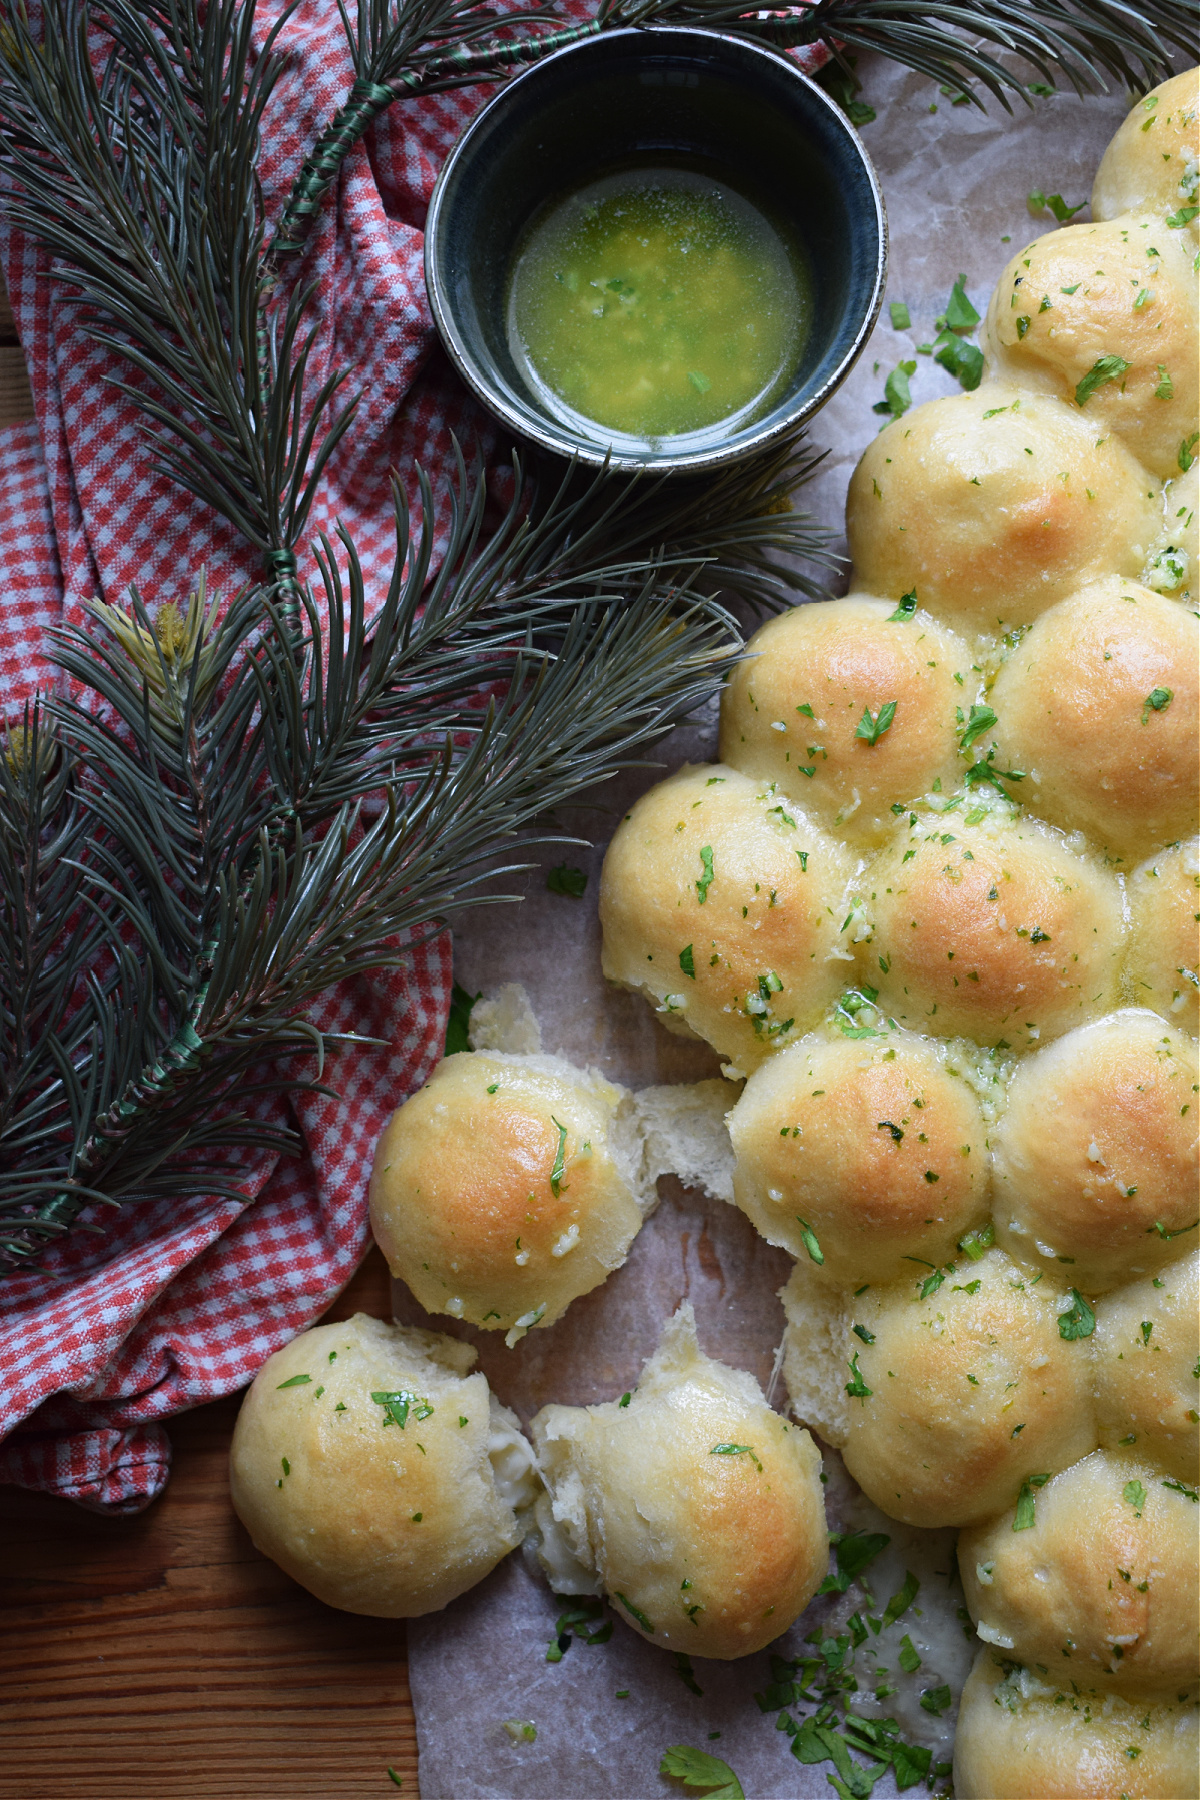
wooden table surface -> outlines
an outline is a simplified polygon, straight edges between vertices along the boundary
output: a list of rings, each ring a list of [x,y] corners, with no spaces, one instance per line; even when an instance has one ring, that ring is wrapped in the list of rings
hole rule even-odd
[[[44,1495],[0,1486],[0,1796],[7,1800],[256,1800],[273,1795],[329,1800],[398,1794],[387,1769],[394,1768],[406,1796],[417,1797],[416,1744],[403,1623],[357,1617],[322,1606],[256,1551],[228,1504],[227,1454],[238,1402],[236,1396],[197,1408],[170,1423],[174,1470],[165,1494],[137,1518],[106,1519]],[[32,399],[9,308],[0,286],[0,427],[33,416]],[[390,1316],[389,1282],[382,1257],[374,1251],[327,1317],[344,1317],[357,1310]]]

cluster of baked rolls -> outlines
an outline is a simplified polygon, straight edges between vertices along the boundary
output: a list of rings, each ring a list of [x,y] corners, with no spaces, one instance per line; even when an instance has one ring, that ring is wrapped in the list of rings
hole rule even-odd
[[[961,1527],[960,1568],[981,1647],[960,1708],[954,1769],[958,1797],[1194,1793],[1197,1661],[1197,922],[1200,906],[1197,842],[1197,76],[1192,70],[1137,103],[1104,156],[1093,195],[1094,222],[1055,230],[1015,256],[999,281],[985,320],[985,379],[977,390],[916,408],[880,431],[852,477],[846,514],[856,582],[848,599],[777,616],[757,634],[722,699],[719,764],[684,768],[643,797],[620,826],[606,860],[601,901],[606,974],[649,998],[666,1025],[707,1039],[746,1086],[730,1116],[736,1200],[760,1232],[794,1256],[785,1370],[795,1414],[838,1447],[867,1496],[898,1520]]]

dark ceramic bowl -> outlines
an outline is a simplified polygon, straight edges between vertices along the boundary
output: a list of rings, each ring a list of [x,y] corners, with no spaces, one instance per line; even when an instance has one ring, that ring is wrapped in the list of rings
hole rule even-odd
[[[828,400],[854,364],[877,317],[884,287],[888,231],[879,186],[862,144],[834,102],[783,55],[720,31],[680,28],[614,30],[558,51],[512,80],[476,115],[442,169],[429,209],[425,242],[426,276],[434,317],[449,354],[472,391],[514,431],[559,454],[598,464],[609,456],[614,467],[694,472],[740,460],[811,416]],[[508,283],[516,247],[529,220],[547,201],[623,165],[663,161],[687,165],[761,198],[798,239],[812,266],[815,315],[800,365],[785,390],[750,424],[709,427],[701,447],[673,448],[670,436],[644,443],[560,420],[526,382],[508,342]]]

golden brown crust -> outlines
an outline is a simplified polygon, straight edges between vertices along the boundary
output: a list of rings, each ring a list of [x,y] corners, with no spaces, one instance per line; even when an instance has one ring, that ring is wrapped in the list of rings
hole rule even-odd
[[[1071,1282],[1087,1293],[1098,1293],[1143,1274],[1152,1274],[1181,1253],[1176,1234],[1192,1224],[1197,1214],[1197,1067],[1195,1043],[1149,1011],[1129,1009],[1081,1028],[1024,1061],[1011,1080],[1006,1111],[992,1135],[996,1183],[995,1218],[1000,1241],[1017,1259],[1046,1267],[1069,1266]]]
[[[304,1332],[267,1360],[242,1403],[231,1449],[231,1491],[235,1509],[259,1549],[326,1604],[379,1617],[415,1617],[440,1608],[484,1576],[519,1541],[518,1521],[498,1495],[488,1456],[491,1405],[485,1377],[466,1374],[475,1356],[467,1345],[361,1316]],[[371,1393],[410,1394],[403,1428]]]
[[[644,1217],[610,1143],[623,1093],[611,1084],[547,1059],[483,1053],[447,1057],[428,1083],[393,1115],[377,1147],[370,1189],[372,1229],[394,1275],[405,1281],[423,1306],[492,1329],[512,1330],[530,1313],[538,1312],[537,1325],[550,1326],[575,1297],[592,1289],[623,1261]]]
[[[1123,977],[1129,999],[1136,1004],[1150,1007],[1169,1022],[1196,1035],[1200,1019],[1200,841],[1193,838],[1176,847],[1154,854],[1133,874],[1127,887],[1131,924]]]
[[[887,427],[867,448],[849,483],[846,527],[857,578],[866,590],[895,600],[914,589],[920,603],[956,629],[997,633],[1031,621],[1057,601],[1110,571],[1137,579],[1160,533],[1160,487],[1115,436],[1099,437],[1078,407],[1001,382],[985,382],[976,392],[928,402]]]
[[[1111,220],[1124,213],[1149,211],[1168,217],[1196,202],[1196,165],[1200,142],[1200,72],[1192,67],[1166,81],[1134,105],[1107,148],[1098,169],[1092,193],[1092,212],[1096,219]],[[1192,219],[1189,230],[1194,238],[1198,224]]]
[[[977,1102],[961,1074],[959,1061],[931,1043],[902,1032],[877,1041],[831,1042],[812,1037],[788,1049],[755,1072],[728,1120],[735,1151],[734,1198],[761,1234],[799,1258],[809,1255],[804,1232],[814,1233],[823,1259],[819,1269],[825,1281],[848,1286],[894,1278],[905,1254],[938,1264],[954,1256],[958,1238],[983,1219],[990,1185],[984,1129]]]
[[[845,962],[839,960],[840,907],[852,864],[850,855],[782,795],[723,765],[687,765],[642,797],[616,832],[604,861],[600,899],[604,971],[608,979],[645,992],[668,1022],[683,1022],[747,1072],[781,1043],[799,1036],[821,1016],[843,985]]]
[[[1090,1401],[1091,1361],[1087,1342],[1064,1340],[1057,1329],[1063,1289],[1031,1280],[998,1249],[973,1262],[964,1260],[939,1282],[935,1274],[869,1292],[847,1303],[871,1338],[856,1351],[860,1381],[870,1394],[851,1398],[845,1465],[871,1499],[895,1518],[923,1526],[979,1523],[1014,1502],[1026,1477],[1064,1468],[1096,1447]]]
[[[1181,1259],[1163,1268],[1158,1277],[1137,1280],[1097,1300],[1093,1354],[1096,1409],[1101,1443],[1108,1447],[1136,1445],[1139,1453],[1151,1455],[1176,1478],[1194,1486],[1200,1466],[1200,1382],[1197,1378],[1196,1326],[1200,1302],[1200,1251],[1195,1249],[1197,1233],[1195,1228],[1174,1241],[1174,1247],[1188,1246]]]
[[[956,1734],[953,1777],[956,1800],[1117,1800],[1189,1800],[1195,1788],[1197,1752],[1196,1709],[1191,1701],[1128,1702],[1106,1694],[1058,1689],[1056,1672],[1046,1679],[1032,1670],[1014,1670],[1000,1651],[982,1650],[963,1690]]]
[[[1179,471],[1178,449],[1194,426],[1197,385],[1197,325],[1190,235],[1165,228],[1161,217],[1126,216],[1111,222],[1070,226],[1046,234],[1013,257],[994,290],[983,331],[990,371],[998,378],[1049,392],[1078,409],[1095,437],[1114,430],[1143,465],[1165,479]]]
[[[1020,796],[1057,825],[1086,831],[1117,860],[1131,861],[1193,829],[1200,801],[1200,765],[1197,755],[1200,648],[1195,617],[1189,610],[1134,583],[1110,576],[1043,614],[1003,664],[989,699],[999,718],[995,731],[1000,765],[1027,773]]]
[[[870,947],[880,969],[880,1007],[907,1027],[939,1035],[967,1035],[986,1045],[1002,1040],[1018,1050],[1045,1041],[1115,1004],[1122,925],[1120,894],[1115,880],[1091,858],[1072,850],[1057,833],[1033,819],[986,819],[972,826],[954,814],[903,825],[869,871],[867,886],[876,927]]]
[[[891,802],[921,795],[940,779],[949,790],[958,780],[956,707],[961,704],[964,679],[972,684],[972,654],[963,641],[923,613],[896,621],[896,604],[858,593],[840,601],[795,607],[759,628],[730,679],[722,698],[720,757],[761,782],[773,781],[825,826],[856,842],[874,841],[892,825]],[[895,707],[892,723],[873,744],[857,733],[866,709],[875,720],[889,704]]]
[[[580,1408],[548,1406],[533,1421],[534,1441],[560,1517],[571,1515],[619,1615],[650,1642],[697,1655],[729,1660],[760,1648],[786,1630],[811,1598],[829,1566],[819,1456],[807,1432],[787,1423],[767,1405],[753,1378],[708,1359],[698,1348],[690,1305],[665,1327],[662,1341],[630,1400]]]
[[[986,1525],[963,1532],[957,1551],[967,1604],[984,1641],[1029,1667],[1053,1668],[1057,1678],[1133,1697],[1194,1689],[1198,1678],[1196,1506],[1178,1487],[1165,1487],[1161,1468],[1137,1454],[1101,1450],[1060,1473],[1037,1493],[1033,1523],[1018,1530],[1013,1509]]]

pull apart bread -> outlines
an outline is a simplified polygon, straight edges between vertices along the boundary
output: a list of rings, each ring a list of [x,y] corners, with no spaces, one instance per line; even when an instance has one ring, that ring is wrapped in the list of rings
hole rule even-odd
[[[665,1024],[713,1043],[745,1088],[730,1115],[736,1201],[762,1235],[792,1253],[785,1373],[796,1417],[838,1447],[864,1492],[886,1513],[914,1524],[959,1526],[963,1584],[981,1644],[959,1713],[954,1772],[958,1798],[1194,1795],[1197,1765],[1197,1305],[1198,671],[1197,72],[1189,70],[1137,103],[1103,157],[1089,223],[1053,231],[1012,258],[988,307],[983,385],[912,410],[879,433],[851,478],[846,517],[856,581],[849,598],[776,616],[758,632],[723,695],[719,765],[685,768],[644,796],[620,826],[606,859],[601,898],[605,974],[653,1002]]]

